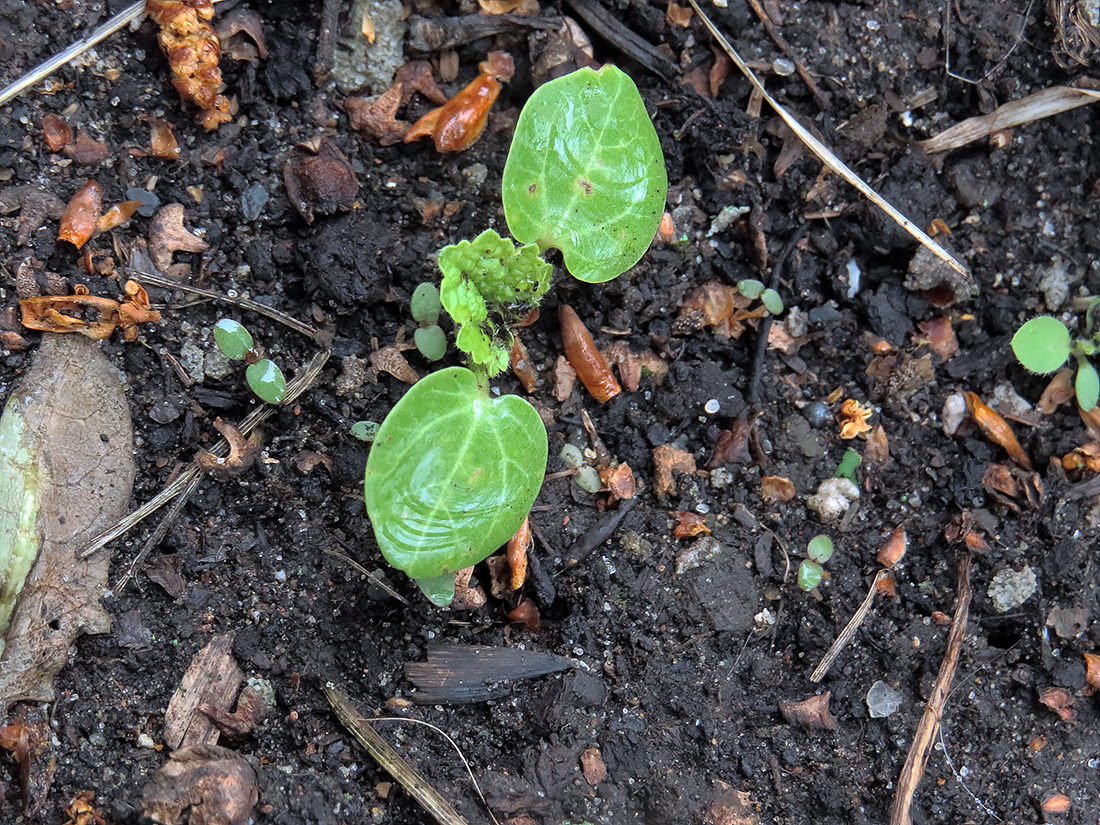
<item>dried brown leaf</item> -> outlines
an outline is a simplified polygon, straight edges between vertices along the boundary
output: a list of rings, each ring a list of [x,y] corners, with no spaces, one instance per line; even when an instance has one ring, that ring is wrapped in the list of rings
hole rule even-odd
[[[917,326],[921,334],[914,337],[914,344],[928,343],[934,353],[938,355],[944,362],[958,351],[959,346],[949,317],[944,315],[921,322]]]
[[[1075,396],[1074,377],[1073,369],[1067,367],[1058,371],[1051,379],[1042,394],[1037,406],[1038,410],[1045,415],[1051,415],[1057,407],[1072,400]]]
[[[354,96],[347,99],[344,104],[349,116],[351,127],[378,141],[383,146],[391,146],[403,141],[410,128],[410,124],[406,121],[396,119],[396,114],[404,93],[404,84],[396,81],[387,91],[378,96],[364,97]]]
[[[873,428],[866,438],[867,442],[862,456],[869,469],[879,470],[883,469],[888,465],[890,460],[888,440],[883,427],[880,423]]]
[[[84,130],[78,128],[75,141],[64,147],[64,153],[79,165],[95,165],[107,160],[111,155],[110,150],[105,144],[93,138]]]
[[[779,476],[764,476],[761,480],[761,496],[765,502],[777,502],[784,503],[793,499],[796,491],[793,483],[787,478]]]
[[[185,210],[183,204],[173,203],[161,207],[151,221],[148,233],[148,246],[150,254],[156,267],[163,272],[167,272],[172,265],[174,252],[198,253],[204,252],[210,247],[207,243],[184,228],[184,218]]]
[[[798,725],[808,730],[836,730],[838,726],[836,718],[830,713],[828,705],[831,692],[822,693],[800,701],[780,700],[779,709],[783,717],[789,724]]]
[[[61,116],[51,113],[44,116],[42,120],[43,138],[49,152],[58,152],[73,141],[73,132],[68,123]]]
[[[689,538],[704,533],[710,533],[711,529],[707,526],[703,517],[695,513],[688,511],[675,511],[670,514],[676,521],[673,532],[674,538]]]
[[[61,218],[58,240],[69,241],[79,250],[92,236],[96,230],[102,206],[102,187],[94,180],[88,180],[83,187],[74,194]]]
[[[653,450],[653,455],[655,466],[655,492],[658,497],[676,493],[676,488],[673,477],[673,473],[694,474],[696,470],[695,460],[690,452],[668,445],[660,445]]]
[[[135,471],[129,410],[117,368],[102,355],[97,343],[83,336],[45,335],[37,355],[19,390],[12,393],[4,416],[21,415],[23,432],[20,443],[29,453],[31,465],[20,468],[19,473],[37,472],[37,517],[35,531],[39,542],[37,558],[27,576],[5,636],[0,673],[0,708],[8,708],[14,701],[52,701],[54,675],[69,662],[71,644],[81,634],[107,632],[110,619],[100,603],[106,584],[110,555],[106,550],[82,560],[76,552],[89,537],[115,524],[127,511]],[[0,495],[1,509],[26,507],[25,496],[35,494],[20,487],[19,494]],[[0,475],[9,480],[13,474],[8,470]]]
[[[380,349],[370,354],[371,370],[375,379],[378,373],[384,372],[405,383],[412,384],[419,380],[419,375],[409,364],[399,347],[395,345]]]
[[[720,433],[716,441],[713,458],[706,464],[707,469],[715,469],[726,464],[752,464],[752,459],[749,449],[750,426],[746,420],[736,420],[730,430],[725,430]]]
[[[968,391],[965,395],[968,410],[986,437],[990,440],[1004,448],[1009,455],[1016,463],[1029,470],[1033,469],[1030,460],[1019,444],[1010,426],[999,414],[983,403],[975,393]]]
[[[1051,687],[1042,691],[1039,698],[1041,703],[1059,715],[1064,721],[1072,721],[1076,715],[1072,706],[1074,702],[1074,696],[1065,689],[1060,687]]]
[[[1100,690],[1100,654],[1084,653],[1083,655],[1085,659],[1087,671],[1086,672],[1086,680],[1088,684],[1096,690]]]

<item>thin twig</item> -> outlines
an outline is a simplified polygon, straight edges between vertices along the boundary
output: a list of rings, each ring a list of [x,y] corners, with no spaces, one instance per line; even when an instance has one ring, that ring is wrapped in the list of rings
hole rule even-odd
[[[800,77],[813,94],[815,102],[822,109],[828,109],[830,105],[829,98],[817,85],[800,59],[792,53],[790,47],[763,7],[759,0],[748,0],[750,5],[779,49],[793,62],[796,70]]]
[[[890,572],[885,569],[880,569],[876,575],[863,602],[830,647],[809,678],[813,682],[820,682],[824,677],[837,657],[850,642],[866,617],[873,603],[878,587],[879,582]]]
[[[323,686],[325,694],[337,717],[378,764],[398,781],[412,797],[442,825],[469,825],[454,809],[452,805],[417,772],[372,728],[368,722],[352,705],[346,694],[332,683],[328,683]]]
[[[969,580],[972,558],[969,553],[962,557],[959,564],[957,604],[943,660],[933,689],[915,733],[905,764],[899,777],[896,794],[889,821],[890,825],[911,825],[910,810],[913,796],[922,776],[928,752],[939,727],[964,640],[972,592]]]
[[[856,188],[911,235],[945,263],[965,278],[970,279],[971,275],[965,266],[945,250],[912,221],[901,213],[876,192],[820,141],[816,138],[784,107],[769,94],[761,82],[724,36],[703,11],[696,0],[689,0],[690,4],[713,36],[757,91],[779,115],[784,122],[826,166]]]
[[[116,524],[91,539],[77,551],[77,558],[86,558],[104,547],[108,543],[121,536],[175,498],[186,492],[189,496],[194,489],[190,485],[202,472],[196,465],[192,464],[186,468],[159,494]],[[282,404],[286,405],[291,403],[315,382],[330,354],[328,349],[316,354],[305,368],[287,384],[287,395]],[[252,410],[237,428],[244,436],[249,434],[275,412],[276,407],[266,404]],[[225,457],[229,453],[228,443],[223,439],[209,451],[217,457]]]
[[[411,605],[409,601],[349,555],[340,551],[325,548],[322,552],[339,559],[365,576],[374,584],[391,596],[406,605]]]
[[[157,274],[127,266],[121,268],[128,276],[141,283],[198,295],[252,311],[276,321],[313,340],[325,335],[324,331],[318,329],[287,314],[246,297],[233,296],[213,290],[186,284]]]
[[[749,405],[755,407],[759,404],[760,391],[769,336],[774,318],[769,312],[763,319],[758,334],[748,395]],[[784,275],[790,257],[808,229],[808,224],[802,224],[785,244],[773,267],[769,287],[776,291]]]
[[[42,80],[98,43],[102,40],[144,14],[146,4],[144,0],[139,0],[117,14],[63,51],[42,63],[0,91],[0,105],[19,95],[27,88]]]

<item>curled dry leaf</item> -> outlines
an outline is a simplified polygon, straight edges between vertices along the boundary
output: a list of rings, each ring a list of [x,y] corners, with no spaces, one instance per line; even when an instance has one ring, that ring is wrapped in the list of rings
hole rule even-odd
[[[7,751],[19,766],[20,781],[24,815],[30,820],[36,819],[47,801],[56,765],[53,743],[53,731],[44,708],[24,703],[19,705],[12,719],[0,727],[0,747]]]
[[[147,155],[164,160],[175,161],[180,159],[181,150],[175,137],[172,125],[165,119],[146,114],[141,114],[138,119],[150,127],[150,149]],[[145,156],[144,150],[133,149],[130,154],[137,156]]]
[[[673,473],[692,474],[696,472],[695,460],[692,454],[684,450],[668,445],[660,445],[653,450],[653,455],[655,466],[655,493],[660,498],[677,492],[674,480]]]
[[[92,804],[95,798],[95,791],[84,791],[75,795],[65,810],[69,820],[63,825],[108,825],[108,821]]]
[[[148,231],[149,251],[155,266],[164,273],[172,266],[174,252],[198,253],[204,252],[210,247],[207,243],[184,228],[184,218],[185,210],[183,204],[173,203],[161,207],[153,218]]]
[[[576,374],[590,394],[600,403],[604,403],[621,392],[621,388],[606,361],[600,353],[587,329],[572,308],[564,304],[559,311],[563,345],[566,357]]]
[[[397,110],[403,99],[404,87],[402,83],[395,83],[381,95],[368,97],[354,96],[347,98],[344,105],[349,117],[352,128],[379,142],[383,147],[394,145],[403,141],[411,125],[406,121],[396,119]]]
[[[110,150],[105,144],[92,138],[85,130],[78,128],[75,141],[64,147],[64,153],[79,165],[95,165],[106,161],[111,155]]]
[[[73,142],[73,131],[65,119],[55,114],[51,113],[44,116],[42,120],[43,138],[49,152],[58,152]]]
[[[1074,702],[1074,696],[1065,689],[1060,687],[1051,687],[1042,691],[1039,698],[1041,703],[1055,712],[1065,721],[1072,721],[1076,715],[1072,706]]]
[[[487,601],[487,596],[482,587],[478,583],[470,584],[474,568],[471,566],[455,572],[455,596],[450,606],[453,610],[477,610],[483,607]]]
[[[412,384],[419,380],[419,375],[409,364],[397,345],[383,348],[371,353],[369,357],[371,365],[368,371],[367,379],[376,383],[378,373],[385,372],[405,383]]]
[[[534,393],[536,389],[536,377],[530,361],[526,347],[518,334],[514,339],[509,358],[510,367],[517,378],[521,383],[528,394]]]
[[[61,218],[58,240],[69,241],[79,250],[92,236],[96,230],[102,206],[102,187],[94,180],[89,180],[71,199]]]
[[[353,167],[348,159],[335,144],[326,139],[321,142],[315,154],[297,147],[292,153],[283,170],[288,198],[307,223],[312,223],[316,214],[331,214],[338,210],[345,211],[352,207],[359,192],[359,183]]]
[[[599,351],[609,365],[618,369],[622,384],[630,392],[637,391],[642,375],[650,375],[659,387],[668,371],[668,364],[655,353],[648,351],[634,353],[625,341],[614,341]]]
[[[209,22],[214,16],[212,0],[146,0],[146,12],[160,27],[158,38],[161,49],[168,59],[173,76],[173,85],[183,99],[193,103],[200,108],[199,120],[206,129],[211,130],[232,119],[231,102],[221,93],[223,86],[218,62],[221,51],[217,36]]]
[[[800,701],[780,700],[779,705],[780,713],[789,724],[798,725],[808,730],[837,730],[838,725],[836,719],[829,711],[828,706],[831,692],[822,693]]]
[[[6,214],[20,209],[16,239],[16,244],[21,246],[27,244],[34,232],[41,228],[47,219],[60,219],[65,211],[66,205],[52,194],[33,186],[26,185],[8,188],[0,192],[0,214]]]
[[[97,220],[96,232],[105,232],[118,227],[130,219],[137,210],[142,205],[142,201],[126,201],[112,207]]]
[[[213,421],[213,426],[226,440],[229,446],[229,455],[222,458],[207,450],[200,450],[195,457],[195,465],[222,481],[237,478],[253,465],[262,443],[262,437],[259,431],[254,431],[250,437],[245,437],[237,428],[218,417]]]
[[[596,786],[606,778],[607,774],[607,770],[599,749],[595,747],[589,747],[582,752],[580,760],[583,774],[587,783],[591,786]]]
[[[720,433],[716,441],[713,456],[706,466],[708,470],[712,470],[727,464],[752,464],[752,459],[749,449],[750,425],[746,420],[736,420],[730,430],[725,430]]]
[[[863,459],[869,468],[875,470],[881,470],[888,466],[890,460],[888,440],[882,425],[875,425],[866,437],[867,442],[863,454]]]
[[[690,23],[693,14],[692,9],[688,6],[681,6],[670,0],[666,9],[666,20],[670,25],[682,27],[687,27]]]
[[[754,301],[745,297],[734,287],[715,281],[710,281],[690,291],[685,297],[681,305],[680,313],[673,327],[674,333],[683,334],[705,326],[713,327],[716,334],[726,338],[739,338],[744,331],[744,321],[765,316],[767,311],[762,305],[753,310],[747,309]]]
[[[534,633],[538,633],[541,629],[540,613],[536,604],[530,599],[526,598],[522,598],[516,606],[507,613],[510,622],[521,625],[527,630]]]
[[[903,558],[907,551],[907,534],[903,525],[899,525],[891,534],[876,555],[876,561],[885,568],[892,569]]]
[[[1020,492],[1020,487],[1008,466],[1002,464],[992,463],[986,467],[982,480],[983,487],[990,492],[996,492],[1011,498],[1016,498]]]
[[[39,296],[20,300],[23,325],[29,329],[58,333],[76,332],[95,340],[101,340],[110,336],[118,322],[118,302],[111,299],[89,295],[86,286],[77,285],[72,296]]]
[[[599,476],[603,485],[608,489],[610,495],[607,505],[613,504],[617,501],[631,499],[636,493],[636,483],[631,469],[625,462],[613,468],[605,465],[598,468]]]
[[[1053,414],[1057,407],[1072,400],[1075,396],[1074,373],[1072,369],[1067,367],[1056,372],[1045,388],[1037,405],[1038,410],[1045,415]]]
[[[232,9],[219,19],[214,27],[222,52],[230,59],[252,61],[258,57],[264,59],[269,56],[264,37],[262,17],[254,10],[239,6]]]
[[[871,431],[871,426],[867,421],[874,412],[871,408],[860,405],[856,399],[846,399],[842,405],[838,417],[840,425],[840,438],[848,440],[852,439]]]
[[[394,84],[402,85],[401,98],[401,104],[405,105],[412,98],[413,94],[418,92],[432,102],[441,105],[447,103],[447,96],[437,85],[432,74],[431,65],[428,61],[420,60],[412,60],[399,67],[394,77]]]
[[[554,372],[555,378],[555,399],[559,402],[564,402],[570,397],[577,378],[577,374],[565,356],[559,356],[556,363]]]
[[[967,408],[983,433],[988,439],[1003,447],[1009,455],[1016,463],[1029,470],[1033,469],[1030,460],[1019,444],[1010,426],[1000,415],[983,403],[975,393],[968,391],[965,395]]]
[[[1083,410],[1078,404],[1078,413],[1088,432],[1090,438],[1094,441],[1100,441],[1100,405],[1088,411]]]
[[[949,317],[945,315],[921,322],[917,326],[921,334],[913,337],[916,344],[928,343],[934,353],[938,355],[944,362],[958,351],[959,346]]]
[[[1086,664],[1086,680],[1089,685],[1096,690],[1100,690],[1100,654],[1085,653],[1083,654]]]
[[[129,410],[118,371],[101,353],[97,343],[83,336],[46,335],[27,375],[8,401],[0,426],[0,527],[6,538],[0,568],[5,577],[4,591],[13,594],[6,613],[0,672],[0,708],[6,709],[15,701],[52,701],[54,675],[69,662],[70,646],[80,634],[107,632],[111,622],[99,601],[106,587],[110,553],[103,550],[84,560],[76,552],[88,538],[113,525],[127,512],[135,471]]]
[[[676,521],[673,532],[674,538],[689,538],[704,533],[710,534],[711,530],[707,526],[703,517],[695,513],[688,511],[675,511],[670,514]]]
[[[509,81],[514,73],[514,66],[511,56],[504,52],[490,52],[486,59],[479,67],[481,72],[478,77],[441,107],[432,110],[419,119],[410,129],[404,139],[405,143],[431,136],[438,151],[442,153],[464,151],[479,138],[487,124],[489,112],[501,89],[501,83]]]
[[[512,590],[518,590],[523,584],[526,578],[527,562],[527,555],[533,542],[528,516],[523,522],[517,531],[508,541],[506,554],[511,573],[510,585]]]
[[[184,820],[184,813],[190,810],[189,822],[193,825],[245,825],[259,797],[256,771],[248,761],[234,752],[216,745],[203,744],[184,747],[173,753],[170,761],[157,772],[143,790],[142,808],[145,815],[160,825],[176,825]]]
[[[126,300],[121,303],[118,308],[118,327],[123,330],[125,340],[131,341],[136,339],[138,332],[137,326],[142,323],[157,323],[162,319],[159,312],[150,308],[148,293],[140,284],[132,280],[128,280],[124,287]]]
[[[794,484],[787,478],[779,476],[764,476],[761,480],[761,496],[765,502],[776,502],[785,503],[794,498],[796,492]]]

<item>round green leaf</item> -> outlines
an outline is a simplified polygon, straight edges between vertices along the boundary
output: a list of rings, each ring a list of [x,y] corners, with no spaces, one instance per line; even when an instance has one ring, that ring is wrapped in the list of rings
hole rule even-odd
[[[1014,335],[1011,344],[1017,358],[1025,368],[1035,373],[1046,374],[1059,369],[1069,357],[1071,346],[1070,332],[1062,322],[1052,316],[1039,316],[1026,322]]]
[[[664,209],[667,179],[659,140],[634,81],[614,66],[606,66],[596,72],[587,67],[546,83],[534,92],[522,110],[503,173],[502,196],[506,219],[512,235],[522,243],[537,243],[541,249],[559,248],[569,273],[582,281],[597,283],[613,279],[637,263],[653,241]]]
[[[760,296],[761,301],[767,310],[773,315],[778,315],[783,312],[784,306],[781,296],[776,290],[768,288],[763,290]]]
[[[251,335],[243,325],[233,319],[222,319],[214,326],[213,331],[216,344],[227,357],[233,360],[242,360],[253,347],[253,340]]]
[[[410,299],[410,311],[414,320],[422,324],[436,324],[441,310],[440,292],[436,286],[429,282],[423,282],[416,287]]]
[[[820,564],[810,560],[803,560],[800,565],[798,570],[797,579],[798,586],[805,591],[810,591],[815,589],[820,583],[823,577],[823,569]]]
[[[475,374],[468,369],[455,367],[434,372],[414,385],[390,411],[379,430],[367,462],[364,487],[366,506],[380,549],[389,563],[413,577],[433,602],[446,605],[453,595],[453,572],[478,563],[509,540],[526,517],[541,486],[546,467],[548,443],[544,425],[532,405],[515,395],[492,398],[478,383]]]
[[[808,544],[807,550],[807,554],[812,561],[823,564],[829,560],[833,553],[833,541],[827,536],[822,534],[812,538]]]
[[[1078,403],[1083,411],[1088,412],[1095,408],[1100,397],[1100,376],[1094,366],[1088,360],[1080,359],[1076,379],[1075,390]]]
[[[377,435],[380,425],[373,421],[363,420],[353,423],[350,429],[350,434],[354,437],[365,442],[373,442]]]
[[[755,299],[765,290],[765,285],[760,281],[756,279],[743,279],[737,283],[738,291],[745,297],[751,299]]]
[[[418,328],[414,333],[414,342],[417,348],[424,357],[431,361],[437,361],[444,357],[447,346],[446,335],[439,326],[433,324]]]
[[[246,379],[250,387],[257,397],[268,403],[275,404],[280,403],[286,396],[287,390],[285,377],[279,367],[269,359],[262,359],[248,366],[246,370]]]

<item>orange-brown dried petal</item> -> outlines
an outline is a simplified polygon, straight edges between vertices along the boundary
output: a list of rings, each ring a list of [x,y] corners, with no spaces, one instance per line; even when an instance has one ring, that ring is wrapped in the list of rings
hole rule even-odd
[[[102,189],[96,181],[90,179],[71,199],[62,217],[58,239],[72,243],[78,250],[95,234],[102,204]]]
[[[1031,470],[1032,466],[1029,458],[1018,442],[1010,426],[1000,415],[983,403],[975,393],[967,392],[965,396],[968,409],[985,436],[990,440],[1004,448],[1011,458],[1026,469]]]

